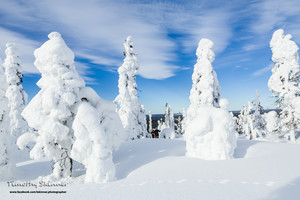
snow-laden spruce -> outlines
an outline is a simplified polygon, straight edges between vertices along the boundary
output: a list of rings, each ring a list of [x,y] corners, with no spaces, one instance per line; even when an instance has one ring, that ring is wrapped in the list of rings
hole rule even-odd
[[[211,63],[214,59],[214,54],[212,50],[213,42],[207,39],[201,39],[196,52],[197,58],[198,56],[197,62],[194,67],[194,72],[192,77],[193,83],[190,96],[190,105],[187,112],[187,116],[185,133],[187,156],[210,160],[228,159],[233,158],[234,150],[236,146],[237,134],[236,136],[234,121],[231,115],[226,109],[228,102],[227,100],[222,100],[220,109],[220,89],[215,71],[213,69]]]
[[[150,110],[149,112],[149,125],[148,132],[151,133],[153,129],[152,124],[152,114]]]
[[[73,145],[71,153],[72,158],[77,161],[84,164],[87,169],[86,171],[85,182],[91,182],[100,183],[107,182],[115,178],[115,167],[112,158],[112,151],[118,149],[120,142],[124,140],[124,130],[120,119],[117,112],[115,112],[116,108],[113,102],[106,101],[100,98],[92,88],[85,88],[81,89],[79,96],[83,101],[76,105],[76,116],[72,126],[76,140]]]
[[[1,144],[0,153],[0,180],[5,180],[11,178],[11,175],[12,177],[15,166],[15,164],[13,158],[12,145],[9,127],[9,115],[8,100],[6,96],[5,95],[7,87],[7,85],[4,73],[2,66],[2,62],[0,58],[0,146]]]
[[[181,131],[183,135],[185,133],[186,125],[187,112],[185,108],[183,108],[182,113],[182,123],[181,121],[182,126],[181,126],[182,128]]]
[[[166,128],[170,128],[174,130],[175,126],[174,119],[174,114],[171,108],[171,106],[167,103],[166,102],[165,108],[165,112],[164,116],[165,120],[165,124]]]
[[[196,53],[197,57],[197,62],[194,67],[194,71],[192,77],[193,83],[189,98],[191,103],[188,112],[190,112],[193,108],[196,109],[201,105],[208,105],[216,107],[219,107],[220,91],[220,87],[217,78],[217,76],[213,68],[211,63],[214,61],[215,55],[212,49],[213,45],[213,42],[207,39],[201,39],[198,46]]]
[[[74,105],[80,101],[79,96],[79,92],[85,85],[83,80],[76,71],[74,63],[74,54],[67,46],[59,33],[53,32],[48,35],[49,39],[39,48],[35,50],[34,55],[36,59],[34,63],[42,75],[41,79],[37,82],[38,87],[42,89],[38,93],[23,110],[22,115],[28,123],[29,126],[36,131],[23,134],[18,140],[19,147],[23,148],[31,139],[36,143],[30,153],[30,157],[34,159],[40,159],[45,156],[49,159],[53,160],[54,164],[52,178],[70,177],[72,168],[72,159],[70,158],[71,148],[74,141],[74,136],[72,126],[75,114],[73,110]]]
[[[159,136],[160,138],[173,139],[177,137],[175,130],[174,114],[173,112],[170,105],[167,102],[165,106],[164,122],[162,126],[162,128]]]
[[[28,126],[21,114],[27,102],[27,95],[23,88],[21,84],[23,76],[22,71],[21,63],[18,50],[14,43],[7,43],[6,46],[7,47],[5,53],[6,53],[6,57],[5,61],[3,65],[5,68],[5,73],[7,84],[6,96],[9,102],[8,107],[9,105],[10,128],[10,133],[14,142],[16,142],[18,137],[24,133],[28,131]]]
[[[135,75],[138,73],[139,63],[135,53],[133,49],[133,45],[131,40],[131,36],[128,36],[124,44],[125,52],[124,51],[125,57],[124,62],[118,70],[119,76],[118,88],[119,86],[119,94],[114,101],[119,104],[119,108],[118,112],[122,122],[124,128],[125,128],[128,138],[132,139],[136,139],[141,138],[146,136],[147,128],[146,121],[145,112],[140,103],[138,99],[137,92],[137,87]]]
[[[176,131],[178,135],[182,135],[183,134],[182,129],[182,120],[183,122],[181,114],[179,113],[177,120],[176,129]]]
[[[253,101],[254,106],[253,104],[254,111],[253,116],[253,128],[252,139],[256,139],[258,137],[262,138],[263,137],[266,135],[265,127],[265,123],[264,119],[261,114],[263,111],[263,109],[261,105],[259,99],[259,95],[260,97],[258,90],[256,90],[256,98],[254,102]]]
[[[273,33],[273,36],[270,42],[270,47],[272,51],[272,60],[274,63],[272,70],[272,74],[269,80],[268,84],[269,88],[277,98],[278,106],[282,108],[281,116],[282,122],[284,126],[291,141],[295,141],[295,130],[300,122],[300,94],[299,77],[300,79],[299,70],[299,62],[298,47],[295,42],[291,40],[292,36],[289,34],[284,36],[284,30],[280,29]]]
[[[280,126],[279,121],[280,123],[278,115],[276,111],[270,111],[266,113],[264,113],[263,117],[266,124],[266,129],[267,135],[272,135],[279,132],[279,130]]]

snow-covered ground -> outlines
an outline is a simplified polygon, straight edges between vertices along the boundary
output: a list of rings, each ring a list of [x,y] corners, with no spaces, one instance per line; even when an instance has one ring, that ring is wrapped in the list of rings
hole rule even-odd
[[[27,161],[16,164],[18,171],[16,180],[9,186],[7,182],[0,182],[0,189],[1,199],[80,199],[126,199],[132,200],[139,199],[170,199],[174,200],[193,199],[220,199],[224,200],[271,199],[284,199],[288,200],[300,198],[300,145],[296,143],[253,141],[240,137],[234,155],[235,159],[218,161],[209,161],[185,156],[185,141],[181,138],[173,140],[159,139],[145,139],[130,141],[122,143],[118,151],[114,152],[114,161],[116,165],[116,174],[117,180],[104,184],[84,184],[84,177],[85,171],[83,166],[76,163],[73,172],[73,176],[65,186],[37,187],[32,186],[43,179],[38,176],[45,176],[51,173],[51,165],[49,161]],[[9,191],[66,191],[66,193],[36,194],[10,194]],[[19,186],[12,187],[13,183],[33,184],[27,187]]]

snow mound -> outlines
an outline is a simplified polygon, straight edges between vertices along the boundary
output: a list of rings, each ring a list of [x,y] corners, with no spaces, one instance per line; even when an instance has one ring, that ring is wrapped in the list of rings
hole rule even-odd
[[[173,139],[177,137],[177,134],[176,134],[174,129],[170,128],[165,128],[160,132],[159,136],[160,138]]]
[[[186,149],[187,151],[186,155],[190,157],[196,157],[207,160],[220,160],[229,159],[233,158],[234,149],[236,148],[236,143],[237,137],[234,125],[234,121],[231,115],[224,109],[217,108],[210,106],[201,106],[198,111],[198,115],[187,125],[185,138],[187,143]]]

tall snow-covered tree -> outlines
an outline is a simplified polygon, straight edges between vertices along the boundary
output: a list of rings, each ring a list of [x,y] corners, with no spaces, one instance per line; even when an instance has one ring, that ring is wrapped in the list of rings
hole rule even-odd
[[[177,134],[183,135],[181,134],[183,134],[182,131],[182,117],[180,112],[177,119],[176,130]]]
[[[119,104],[119,108],[118,112],[120,116],[123,126],[128,134],[128,138],[133,139],[137,139],[146,136],[146,130],[145,113],[138,99],[137,92],[137,87],[135,75],[138,73],[139,63],[133,48],[133,44],[130,35],[126,40],[124,44],[125,51],[124,54],[126,56],[122,65],[118,70],[119,74],[119,80],[118,84],[119,90],[119,94],[114,101]]]
[[[171,106],[167,103],[166,102],[165,111],[164,117],[165,119],[165,124],[166,128],[170,128],[174,130],[175,125],[174,122],[174,115],[172,111]]]
[[[212,67],[211,63],[214,59],[214,53],[212,50],[213,42],[207,39],[201,39],[196,52],[197,58],[198,56],[197,62],[194,67],[194,72],[192,76],[193,84],[190,95],[190,105],[187,112],[187,116],[185,133],[187,156],[210,160],[228,159],[233,157],[234,150],[236,146],[236,134],[234,125],[234,121],[230,113],[226,110],[226,106],[219,107],[220,92],[220,88],[218,83],[216,74]]]
[[[151,133],[153,129],[152,124],[152,114],[150,110],[149,112],[149,127],[148,132]]]
[[[254,102],[253,101],[254,106],[253,104],[254,111],[253,116],[253,131],[252,138],[255,139],[257,137],[263,137],[265,134],[265,123],[264,119],[261,114],[261,113],[263,109],[260,103],[259,98],[259,93],[257,89],[256,92],[256,98]]]
[[[214,61],[215,55],[212,50],[213,42],[207,39],[201,39],[198,46],[196,53],[197,57],[198,57],[197,62],[194,67],[194,71],[192,77],[193,83],[189,98],[191,103],[188,112],[190,114],[192,109],[197,109],[201,105],[208,105],[216,107],[219,107],[220,91],[219,82],[218,84],[217,76],[213,68],[211,63]]]
[[[6,95],[9,102],[8,107],[9,105],[10,127],[10,133],[12,136],[15,143],[17,138],[22,134],[28,131],[28,126],[21,114],[27,102],[27,95],[23,88],[21,84],[23,76],[22,71],[21,63],[20,61],[18,49],[14,43],[7,43],[6,46],[7,47],[5,52],[6,54],[6,58],[4,63],[6,79],[8,87],[7,86]]]
[[[53,160],[54,164],[52,177],[57,179],[71,176],[72,164],[72,160],[70,156],[72,145],[74,141],[74,135],[72,127],[75,114],[73,109],[75,104],[80,101],[78,94],[81,88],[86,85],[75,69],[73,52],[68,48],[60,34],[56,32],[48,34],[49,40],[39,48],[35,50],[34,55],[36,59],[34,63],[42,75],[41,79],[37,82],[38,87],[42,89],[38,93],[24,109],[22,115],[32,129],[37,130],[34,132],[28,132],[19,137],[18,142],[19,147],[23,147],[28,141],[32,140],[36,142],[34,147],[30,152],[30,157],[34,159],[40,159],[45,156]]]
[[[275,31],[270,42],[270,47],[272,51],[272,60],[274,63],[272,70],[272,74],[269,80],[268,84],[269,88],[277,99],[278,107],[282,107],[281,118],[283,123],[287,130],[289,137],[290,141],[295,141],[295,131],[296,127],[300,122],[300,104],[299,67],[299,62],[298,47],[295,42],[290,39],[293,37],[289,34],[284,36],[284,30],[280,29]]]
[[[181,125],[182,123],[181,129],[183,135],[185,133],[186,125],[186,119],[187,115],[186,110],[187,109],[183,108],[182,115],[182,120]]]
[[[15,164],[13,158],[11,139],[9,127],[9,115],[8,100],[6,96],[5,95],[7,87],[7,85],[2,65],[1,58],[0,60],[0,146],[1,144],[0,153],[0,179],[3,180],[10,178],[12,175]]]
[[[243,134],[244,133],[244,129],[242,128],[244,128],[245,118],[245,112],[246,108],[245,110],[245,104],[241,110],[240,109],[240,114],[238,115],[237,124],[237,130],[239,134]]]

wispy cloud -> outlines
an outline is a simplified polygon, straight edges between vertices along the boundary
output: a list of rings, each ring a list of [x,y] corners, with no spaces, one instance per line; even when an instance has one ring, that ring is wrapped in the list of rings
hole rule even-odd
[[[199,7],[196,1],[190,4],[182,4],[171,2],[162,3],[158,0],[150,3],[115,1],[98,1],[92,0],[82,1],[76,0],[68,1],[49,0],[37,2],[32,0],[28,0],[21,3],[16,1],[7,1],[0,9],[5,20],[2,24],[9,27],[19,28],[26,30],[26,34],[30,37],[30,33],[35,33],[36,26],[31,26],[34,24],[39,26],[39,33],[34,36],[42,41],[42,33],[46,41],[46,34],[52,31],[60,31],[66,41],[78,57],[89,60],[93,64],[98,64],[101,66],[111,66],[115,67],[119,66],[122,62],[123,43],[125,38],[130,35],[133,37],[134,46],[140,60],[140,75],[146,78],[155,79],[164,79],[175,75],[181,68],[169,62],[178,60],[176,51],[195,51],[198,42],[202,37],[206,37],[214,41],[215,45],[214,50],[219,53],[226,48],[232,35],[232,31],[230,27],[230,10],[226,9],[216,9],[212,12],[207,12],[204,4]],[[168,34],[171,29],[178,33],[187,35],[186,39],[180,41],[169,37]],[[106,67],[105,70],[116,69],[111,67]]]
[[[271,71],[271,70],[273,66],[272,62],[271,64],[270,64],[267,66],[256,71],[251,74],[253,76],[259,76],[263,75],[268,72]]]
[[[277,29],[282,28],[288,33],[292,34],[296,42],[300,43],[300,31],[296,24],[298,24],[300,20],[300,1],[296,0],[267,0],[263,1],[254,1],[248,9],[247,9],[249,13],[252,13],[251,23],[247,27],[248,32],[249,30],[249,35],[252,35],[251,44],[246,45],[243,49],[248,51],[260,49],[268,46],[273,32]]]
[[[24,36],[9,30],[0,27],[0,46],[1,50],[0,57],[2,58],[3,62],[6,56],[4,52],[5,52],[6,47],[6,43],[16,43],[17,48],[19,49],[21,62],[22,62],[23,72],[26,73],[38,73],[38,71],[34,66],[34,58],[33,53],[36,48],[40,46],[40,43],[36,41],[29,39]]]

